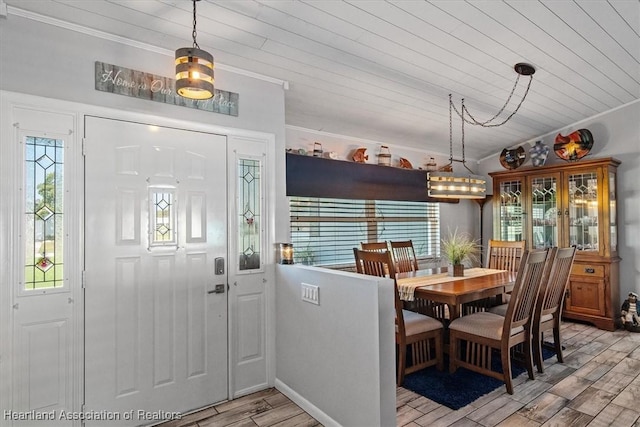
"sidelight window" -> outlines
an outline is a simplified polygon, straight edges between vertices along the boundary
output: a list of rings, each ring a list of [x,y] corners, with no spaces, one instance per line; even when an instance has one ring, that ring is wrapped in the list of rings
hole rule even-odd
[[[63,214],[64,208],[64,140],[38,137],[25,137],[25,179],[24,183],[25,207],[25,263],[24,290],[37,290],[63,287],[63,254],[64,232]]]
[[[239,266],[239,271],[261,269],[261,232],[262,220],[261,213],[262,209],[261,178],[261,162],[258,160],[243,158],[238,160],[238,175],[237,179],[238,199],[238,218],[237,223],[239,228],[238,232]]]

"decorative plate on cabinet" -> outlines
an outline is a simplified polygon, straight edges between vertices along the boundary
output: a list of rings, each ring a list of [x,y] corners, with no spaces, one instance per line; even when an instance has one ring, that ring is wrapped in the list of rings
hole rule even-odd
[[[590,151],[594,142],[592,134],[588,129],[580,129],[565,136],[558,134],[555,139],[554,150],[557,156],[566,161],[576,161],[587,155]]]
[[[514,149],[503,149],[500,158],[500,162],[503,167],[510,170],[515,169],[523,164],[526,159],[525,149],[520,146]]]

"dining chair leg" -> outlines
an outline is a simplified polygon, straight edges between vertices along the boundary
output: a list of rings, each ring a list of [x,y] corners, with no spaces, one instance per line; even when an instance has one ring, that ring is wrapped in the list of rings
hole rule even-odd
[[[401,386],[403,382],[406,366],[406,343],[400,342],[398,345],[398,352],[397,375],[397,386]]]
[[[560,326],[559,324],[554,326],[553,332],[554,338],[554,345],[557,358],[557,359],[559,363],[563,363],[563,357],[562,350]]]
[[[533,363],[533,359],[532,342],[531,335],[529,335],[528,339],[525,340],[524,345],[524,356],[526,359],[527,370],[529,379],[534,380]]]
[[[533,351],[534,361],[536,366],[539,373],[543,373],[544,371],[543,361],[542,357],[543,335],[537,331],[534,331],[532,340],[533,344]]]
[[[512,373],[510,356],[510,352],[508,346],[502,346],[501,353],[501,359],[502,367],[504,378],[504,382],[506,386],[507,391],[509,394],[513,394]]]
[[[436,336],[435,341],[435,347],[437,362],[436,367],[439,371],[443,371],[444,367],[443,354],[442,348],[443,346],[443,336],[442,329],[439,334]]]
[[[450,336],[449,353],[449,372],[452,374],[456,372],[457,368],[457,364],[456,362],[459,356],[458,343],[458,339],[451,332]]]

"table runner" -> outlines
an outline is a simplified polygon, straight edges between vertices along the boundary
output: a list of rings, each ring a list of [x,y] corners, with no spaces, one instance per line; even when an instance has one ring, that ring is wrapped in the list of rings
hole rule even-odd
[[[457,277],[449,276],[448,273],[441,273],[437,274],[414,277],[403,278],[398,280],[398,290],[401,300],[408,301],[414,301],[415,297],[414,292],[416,288],[421,287],[449,282],[471,277],[476,277],[494,274],[506,271],[506,270],[491,269],[485,268],[470,268],[464,270],[464,277]]]

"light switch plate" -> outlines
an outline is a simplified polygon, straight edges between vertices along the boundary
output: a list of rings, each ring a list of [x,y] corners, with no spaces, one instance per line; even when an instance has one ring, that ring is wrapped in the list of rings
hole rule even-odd
[[[317,285],[313,285],[305,283],[301,283],[302,300],[314,304],[319,305],[319,288]]]

